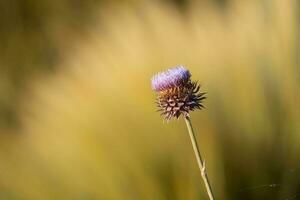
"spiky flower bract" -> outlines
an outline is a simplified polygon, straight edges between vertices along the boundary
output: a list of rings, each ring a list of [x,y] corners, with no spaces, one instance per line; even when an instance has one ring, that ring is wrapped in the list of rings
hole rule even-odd
[[[179,118],[180,115],[189,116],[189,112],[198,109],[202,109],[203,105],[202,103],[205,98],[205,93],[200,92],[200,85],[196,82],[191,81],[191,73],[186,69],[180,65],[159,73],[153,76],[151,80],[152,84],[152,89],[157,92],[157,105],[162,116],[164,116],[164,119],[168,121],[173,118]]]

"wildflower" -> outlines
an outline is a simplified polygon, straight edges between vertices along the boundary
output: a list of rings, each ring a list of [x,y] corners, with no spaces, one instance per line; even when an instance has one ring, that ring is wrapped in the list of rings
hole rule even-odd
[[[157,92],[157,104],[161,113],[167,121],[168,121],[174,117],[179,118],[180,115],[183,115],[187,126],[192,145],[196,158],[207,192],[210,200],[214,200],[214,196],[206,171],[205,163],[202,158],[197,142],[189,114],[189,112],[194,110],[203,108],[203,100],[207,97],[203,96],[206,94],[200,92],[200,85],[196,82],[191,82],[191,73],[186,69],[182,66],[177,66],[164,71],[159,73],[152,77],[152,89]]]
[[[189,112],[198,109],[202,109],[203,105],[202,103],[205,98],[205,93],[200,92],[200,85],[196,82],[191,81],[191,73],[186,69],[180,65],[159,73],[153,76],[151,80],[152,84],[152,89],[157,92],[157,99],[156,103],[162,116],[168,121],[174,117],[178,118],[181,114],[184,116],[189,116]]]

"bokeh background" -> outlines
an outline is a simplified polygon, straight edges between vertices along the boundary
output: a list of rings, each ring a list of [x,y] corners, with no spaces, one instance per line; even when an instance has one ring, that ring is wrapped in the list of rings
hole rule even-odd
[[[217,199],[228,200],[289,200],[300,199],[300,124],[299,7],[299,2],[294,0],[204,0],[200,1],[186,0],[145,1],[131,0],[113,1],[101,0],[1,0],[0,6],[0,200],[50,200],[54,199],[91,200],[97,199],[106,200],[181,200],[208,199],[196,163],[185,125],[182,119],[164,123],[154,107],[155,95],[150,86],[151,75],[172,66],[182,64],[192,71],[192,78],[199,81],[208,98],[205,102],[205,110],[193,112],[191,116],[213,189]]]

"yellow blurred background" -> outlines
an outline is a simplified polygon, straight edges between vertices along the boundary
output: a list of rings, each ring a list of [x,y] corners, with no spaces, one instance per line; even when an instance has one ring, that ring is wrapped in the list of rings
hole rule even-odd
[[[8,0],[0,2],[0,200],[50,200],[54,199],[89,200],[95,199],[106,200],[181,200],[208,199],[196,163],[185,125],[182,119],[164,123],[155,107],[155,93],[151,91],[150,80],[152,75],[169,67],[183,63],[191,72],[193,80],[198,80],[208,97],[204,104],[207,109],[193,112],[191,116],[214,192],[218,200],[290,200],[300,199],[300,112],[299,24],[299,2],[291,0],[271,0],[267,1],[253,0],[201,1],[185,0],[151,1],[125,0],[121,1],[73,0]]]

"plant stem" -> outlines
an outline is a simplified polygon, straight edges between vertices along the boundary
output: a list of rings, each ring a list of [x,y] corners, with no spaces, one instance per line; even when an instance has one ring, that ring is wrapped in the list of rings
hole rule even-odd
[[[205,161],[203,161],[201,156],[200,152],[195,136],[193,128],[191,122],[190,117],[186,116],[185,119],[186,124],[188,129],[189,134],[192,144],[197,161],[199,168],[201,172],[202,177],[205,184],[206,189],[210,200],[214,200],[214,196],[212,190],[206,171],[205,165]]]

